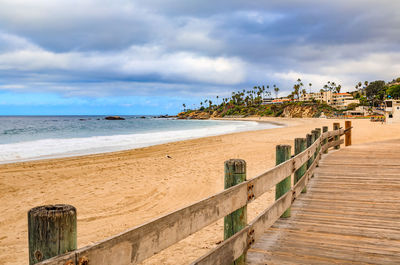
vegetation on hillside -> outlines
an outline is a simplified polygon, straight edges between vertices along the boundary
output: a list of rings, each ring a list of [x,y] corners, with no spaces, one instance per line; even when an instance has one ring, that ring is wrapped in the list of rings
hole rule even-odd
[[[268,116],[277,117],[281,116],[300,117],[318,117],[323,113],[327,116],[331,116],[342,113],[343,111],[355,109],[358,105],[367,106],[377,106],[384,100],[388,98],[400,98],[400,77],[386,84],[381,80],[371,82],[365,81],[364,83],[358,82],[355,87],[356,91],[350,92],[355,98],[360,100],[360,104],[350,104],[346,110],[338,110],[324,103],[313,100],[309,101],[289,101],[278,104],[267,104],[263,105],[263,98],[267,98],[271,97],[270,86],[256,86],[249,90],[243,90],[232,92],[231,97],[222,98],[222,103],[219,102],[219,96],[216,97],[216,103],[209,99],[200,102],[200,107],[196,109],[187,109],[185,104],[183,104],[184,111],[177,115],[181,118],[206,119],[213,117],[226,117],[237,116],[241,117],[252,116]],[[286,98],[299,100],[301,94],[306,94],[307,92],[300,78],[299,78],[293,86],[293,91]],[[342,86],[334,82],[328,81],[319,92],[329,91],[336,93],[340,93]],[[278,98],[279,88],[274,84],[272,88],[276,98]],[[312,83],[308,83],[309,92],[311,92]]]

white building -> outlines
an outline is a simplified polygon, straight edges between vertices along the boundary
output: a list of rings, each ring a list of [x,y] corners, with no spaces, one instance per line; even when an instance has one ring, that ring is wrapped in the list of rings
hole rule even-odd
[[[355,99],[354,99],[352,95],[348,93],[334,93],[330,91],[323,91],[315,93],[310,93],[302,94],[300,98],[301,101],[307,101],[314,100],[322,102],[324,102],[329,105],[335,108],[339,109],[343,109],[347,108],[350,104],[354,103],[359,104],[359,100]]]
[[[400,123],[400,100],[385,100],[385,118],[387,123]]]

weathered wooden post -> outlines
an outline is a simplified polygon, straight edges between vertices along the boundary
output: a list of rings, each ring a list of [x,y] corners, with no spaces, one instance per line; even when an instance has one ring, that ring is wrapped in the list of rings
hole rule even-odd
[[[350,146],[352,144],[351,141],[351,121],[345,121],[345,131],[346,129],[345,138],[345,146]]]
[[[296,138],[295,141],[295,155],[297,155],[302,152],[306,149],[306,138]],[[305,173],[307,169],[307,163],[306,161],[294,174],[294,184],[296,184],[301,178]],[[306,192],[306,187],[303,187],[305,188],[301,191],[304,193]]]
[[[311,146],[313,144],[314,140],[314,134],[307,134],[306,136],[307,148]],[[311,155],[310,158],[307,163],[307,168],[308,170],[311,166],[313,162],[314,155]]]
[[[277,145],[276,148],[276,165],[278,165],[282,163],[291,158],[291,146],[289,145]],[[289,176],[280,182],[276,185],[276,189],[275,196],[276,200],[278,199],[291,189],[291,177],[289,174]],[[291,213],[291,208],[289,208],[283,213],[281,217],[285,218],[290,217]]]
[[[246,181],[246,162],[241,159],[232,159],[225,161],[224,165],[225,171],[224,185],[225,189],[227,189],[240,183]],[[224,240],[228,239],[236,233],[243,229],[247,224],[247,205],[241,208],[224,217]],[[246,254],[242,254],[234,263],[236,265],[245,265]]]
[[[322,132],[321,134],[321,128],[316,128],[315,129],[317,132],[316,140],[317,139],[321,136]],[[321,149],[321,144],[319,144],[317,150],[317,157]]]
[[[318,131],[316,130],[312,130],[311,132],[313,136],[313,144],[318,138]],[[316,158],[317,157],[318,147],[317,147],[314,153],[313,160],[313,162]]]
[[[339,130],[340,128],[340,123],[333,123],[333,129],[335,130]],[[334,141],[336,141],[340,139],[340,135],[338,135],[334,137]],[[335,146],[334,149],[340,149],[340,144],[339,144]]]
[[[328,132],[329,128],[328,130],[328,126],[323,126],[323,130],[324,134],[326,132]],[[325,140],[324,138],[323,144],[324,142],[324,146],[326,146],[326,145],[328,142],[328,138],[326,138]],[[328,149],[325,147],[326,149],[325,148],[324,154],[327,154],[328,153]]]
[[[77,219],[75,206],[61,204],[57,204],[55,205],[49,205],[32,208],[28,213],[28,229],[29,251],[29,264],[31,265],[50,258],[77,249]]]

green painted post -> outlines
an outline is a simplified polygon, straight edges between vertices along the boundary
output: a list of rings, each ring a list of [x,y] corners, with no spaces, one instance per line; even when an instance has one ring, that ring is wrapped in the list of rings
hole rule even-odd
[[[56,205],[49,205],[36,207],[28,211],[28,229],[29,251],[29,264],[31,265],[58,255],[75,250],[77,247],[77,227],[76,223],[77,219],[75,207],[70,205],[58,204]]]
[[[317,140],[318,136],[318,131],[316,130],[312,130],[311,132],[313,135],[313,143]],[[318,149],[317,147],[314,153],[313,160],[313,161],[315,160],[317,156]]]
[[[314,139],[314,134],[307,134],[306,137],[307,144],[307,148],[311,146],[313,144],[315,137]],[[307,168],[308,170],[311,166],[312,165],[314,156],[312,155],[311,154],[310,158],[307,163]]]
[[[321,132],[321,128],[315,128],[316,133],[317,131],[316,140],[320,137],[322,133]],[[317,158],[318,154],[319,155],[321,148],[321,144],[319,144],[317,150],[315,158]],[[317,166],[319,166],[318,163]]]
[[[296,138],[295,141],[295,155],[296,155],[302,152],[306,149],[306,138]],[[306,161],[294,174],[294,184],[296,184],[301,178],[305,173],[307,169],[307,163]],[[306,188],[305,186],[302,192],[304,193],[306,192]]]
[[[291,158],[291,146],[289,145],[277,145],[276,148],[276,165],[278,165],[282,163]],[[275,196],[276,200],[278,199],[291,189],[291,177],[289,174],[289,176],[276,185],[276,189]],[[281,217],[285,218],[290,217],[291,213],[291,209],[289,208],[283,213]]]
[[[328,132],[329,128],[328,130],[328,126],[323,126],[323,130],[324,134],[326,132]],[[323,143],[324,145],[325,146],[328,142],[328,138],[326,138]],[[328,153],[328,149],[327,148],[324,152],[324,154],[327,154]]]
[[[230,159],[224,163],[225,176],[224,180],[224,184],[225,190],[240,183],[246,181],[246,162],[241,159]],[[236,233],[243,229],[247,224],[247,205],[241,208],[224,217],[224,240],[228,239]],[[246,255],[245,253],[232,263],[235,265],[245,265]]]
[[[333,129],[335,130],[339,130],[340,126],[340,123],[333,123]],[[340,136],[338,135],[334,137],[334,141],[336,141],[340,139]],[[336,146],[335,145],[334,149],[340,149],[340,144]]]

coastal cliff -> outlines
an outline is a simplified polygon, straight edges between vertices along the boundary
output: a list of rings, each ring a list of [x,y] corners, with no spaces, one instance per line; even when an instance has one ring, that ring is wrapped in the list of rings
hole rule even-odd
[[[291,103],[250,106],[236,106],[227,104],[212,108],[201,108],[197,110],[187,110],[178,114],[178,119],[203,119],[227,117],[245,117],[250,116],[263,117],[279,117],[302,118],[320,117],[321,113],[325,115],[330,116],[334,114],[336,110],[325,104],[315,103],[289,102]]]

